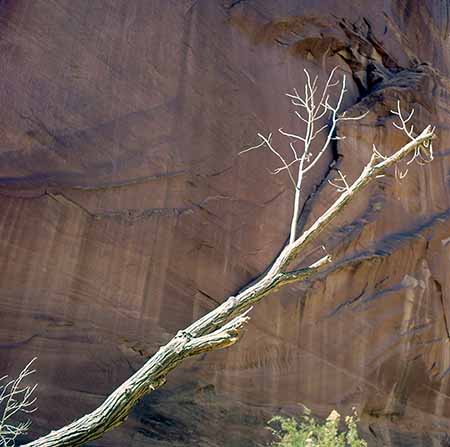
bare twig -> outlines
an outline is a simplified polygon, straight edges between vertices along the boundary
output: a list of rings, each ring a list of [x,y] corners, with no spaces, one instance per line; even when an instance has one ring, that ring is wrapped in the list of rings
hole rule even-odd
[[[20,413],[29,414],[37,410],[35,403],[37,399],[33,394],[37,386],[24,385],[22,381],[36,371],[30,367],[37,358],[33,358],[24,368],[19,374],[17,378],[13,379],[2,385],[1,383],[7,380],[8,376],[3,376],[0,380],[0,407],[1,411],[0,422],[0,445],[7,447],[14,447],[17,437],[26,433],[31,424],[31,420],[22,421],[18,420]]]
[[[404,117],[401,110],[400,99],[397,102],[397,110],[391,110],[392,114],[398,117],[400,123],[393,122],[393,126],[406,134],[411,141],[415,140],[414,125],[408,125],[415,112],[413,108],[407,117]],[[415,161],[420,165],[422,165],[430,162],[434,159],[433,152],[432,140],[425,141],[416,147],[410,160],[405,164],[409,165]],[[408,169],[404,172],[402,172],[396,167],[396,175],[399,179],[403,179],[407,175]],[[435,128],[431,129],[434,133]]]
[[[275,148],[271,141],[272,133],[267,139],[258,133],[261,142],[257,145],[240,152],[241,154],[257,148],[267,148],[281,160],[283,166],[275,168],[274,175],[286,171],[294,187],[294,198],[290,229],[289,243],[293,243],[297,237],[297,223],[299,219],[301,193],[304,175],[316,165],[329,147],[332,140],[344,139],[345,137],[336,135],[336,127],[339,121],[358,120],[363,119],[369,112],[353,117],[347,117],[345,112],[338,114],[346,91],[346,75],[342,75],[342,79],[333,80],[338,67],[335,67],[330,74],[319,96],[318,93],[317,76],[312,81],[309,72],[304,69],[306,80],[302,97],[295,88],[293,94],[287,93],[293,105],[300,108],[301,112],[296,109],[295,114],[306,126],[306,131],[302,134],[286,131],[282,128],[278,129],[279,133],[290,140],[289,144],[292,154],[292,158],[283,156],[282,151]],[[330,104],[330,98],[333,87],[339,87],[335,106]],[[316,147],[312,147],[315,141],[320,135],[325,135],[323,143]],[[302,144],[302,149],[295,148],[294,143]],[[339,192],[343,192],[342,187],[338,187]],[[317,121],[320,127],[316,129]]]

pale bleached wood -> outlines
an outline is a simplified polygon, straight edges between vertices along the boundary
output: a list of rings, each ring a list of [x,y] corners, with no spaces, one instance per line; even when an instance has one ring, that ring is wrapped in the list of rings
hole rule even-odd
[[[147,361],[143,367],[121,385],[95,410],[66,426],[27,444],[26,447],[41,447],[80,446],[101,436],[107,431],[121,424],[139,399],[163,385],[169,372],[175,368],[186,358],[205,352],[230,346],[238,340],[242,330],[249,318],[247,313],[251,307],[265,297],[287,284],[312,278],[330,264],[331,260],[328,255],[306,268],[288,272],[286,269],[305,247],[319,236],[323,230],[351,201],[353,197],[388,168],[394,165],[416,150],[419,145],[427,144],[434,137],[434,130],[429,125],[422,133],[389,157],[384,157],[377,163],[380,158],[376,151],[354,183],[346,189],[324,214],[317,219],[305,232],[292,242],[288,243],[265,272],[248,287],[243,288],[236,296],[229,297],[226,301],[179,333],[162,347]]]

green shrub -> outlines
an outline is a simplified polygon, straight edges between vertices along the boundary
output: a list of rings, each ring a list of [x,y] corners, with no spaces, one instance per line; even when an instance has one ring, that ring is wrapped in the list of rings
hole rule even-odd
[[[339,431],[341,416],[337,411],[333,410],[328,417],[325,422],[321,423],[316,421],[311,415],[311,411],[304,406],[304,414],[299,422],[293,418],[277,416],[271,419],[268,423],[276,423],[280,429],[269,428],[278,439],[271,444],[275,447],[367,447],[367,443],[358,436],[357,426],[358,418],[356,412],[351,416],[344,417],[345,427],[344,431]]]

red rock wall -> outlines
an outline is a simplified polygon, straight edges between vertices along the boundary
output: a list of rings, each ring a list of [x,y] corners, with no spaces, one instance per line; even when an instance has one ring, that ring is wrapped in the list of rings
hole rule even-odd
[[[437,125],[436,161],[422,168],[414,165],[401,183],[390,174],[368,190],[329,229],[321,241],[337,259],[370,250],[377,256],[312,283],[293,286],[271,297],[256,308],[244,339],[231,349],[192,360],[170,376],[167,386],[140,402],[128,422],[91,446],[257,446],[266,440],[265,421],[280,411],[296,412],[302,402],[324,417],[333,407],[345,414],[355,405],[362,416],[365,436],[373,446],[444,446],[450,429],[450,278],[448,118],[450,107],[449,3],[443,0],[352,1],[240,0],[94,0],[2,0],[0,8],[0,373],[18,371],[32,356],[37,356],[39,405],[30,439],[58,427],[91,410],[176,332],[252,279],[270,263],[288,234],[292,194],[287,178],[267,174],[274,161],[267,155],[238,157],[239,150],[255,142],[255,133],[297,125],[284,92],[302,85],[304,68],[325,78],[335,65],[350,79],[344,108],[350,112],[371,111],[363,121],[338,128],[348,138],[338,143],[308,181],[302,226],[309,225],[337,196],[327,184],[333,160],[353,180],[369,157],[373,142],[385,153],[404,142],[391,126],[396,99],[416,109],[416,125]],[[318,256],[314,246],[304,260]]]

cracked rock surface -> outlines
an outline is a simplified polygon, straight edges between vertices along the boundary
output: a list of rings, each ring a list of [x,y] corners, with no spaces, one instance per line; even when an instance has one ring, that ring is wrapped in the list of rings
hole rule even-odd
[[[349,78],[344,107],[350,115],[370,111],[362,122],[345,122],[336,131],[347,138],[336,142],[307,181],[299,228],[306,228],[337,197],[327,180],[335,178],[337,166],[353,181],[369,158],[373,144],[386,153],[405,142],[392,126],[397,98],[408,108],[414,108],[417,129],[430,123],[437,126],[436,159],[425,167],[412,166],[401,182],[392,172],[367,189],[300,261],[314,260],[323,243],[336,259],[370,253],[367,259],[313,282],[288,287],[257,306],[244,339],[230,349],[190,360],[170,376],[167,385],[141,401],[126,423],[89,446],[153,446],[256,447],[269,440],[265,422],[276,413],[297,413],[301,402],[323,417],[333,409],[348,414],[354,405],[362,417],[362,430],[370,446],[447,446],[450,441],[450,257],[449,130],[450,99],[449,2],[442,0],[339,0],[191,0],[39,1],[0,1],[0,375],[18,371],[36,355],[39,409],[34,415],[29,440],[54,429],[93,409],[172,335],[222,301],[265,269],[287,238],[293,194],[288,178],[268,174],[274,162],[269,154],[238,156],[239,151],[255,143],[256,133],[298,126],[284,92],[302,85],[304,67],[323,78],[337,65]]]

